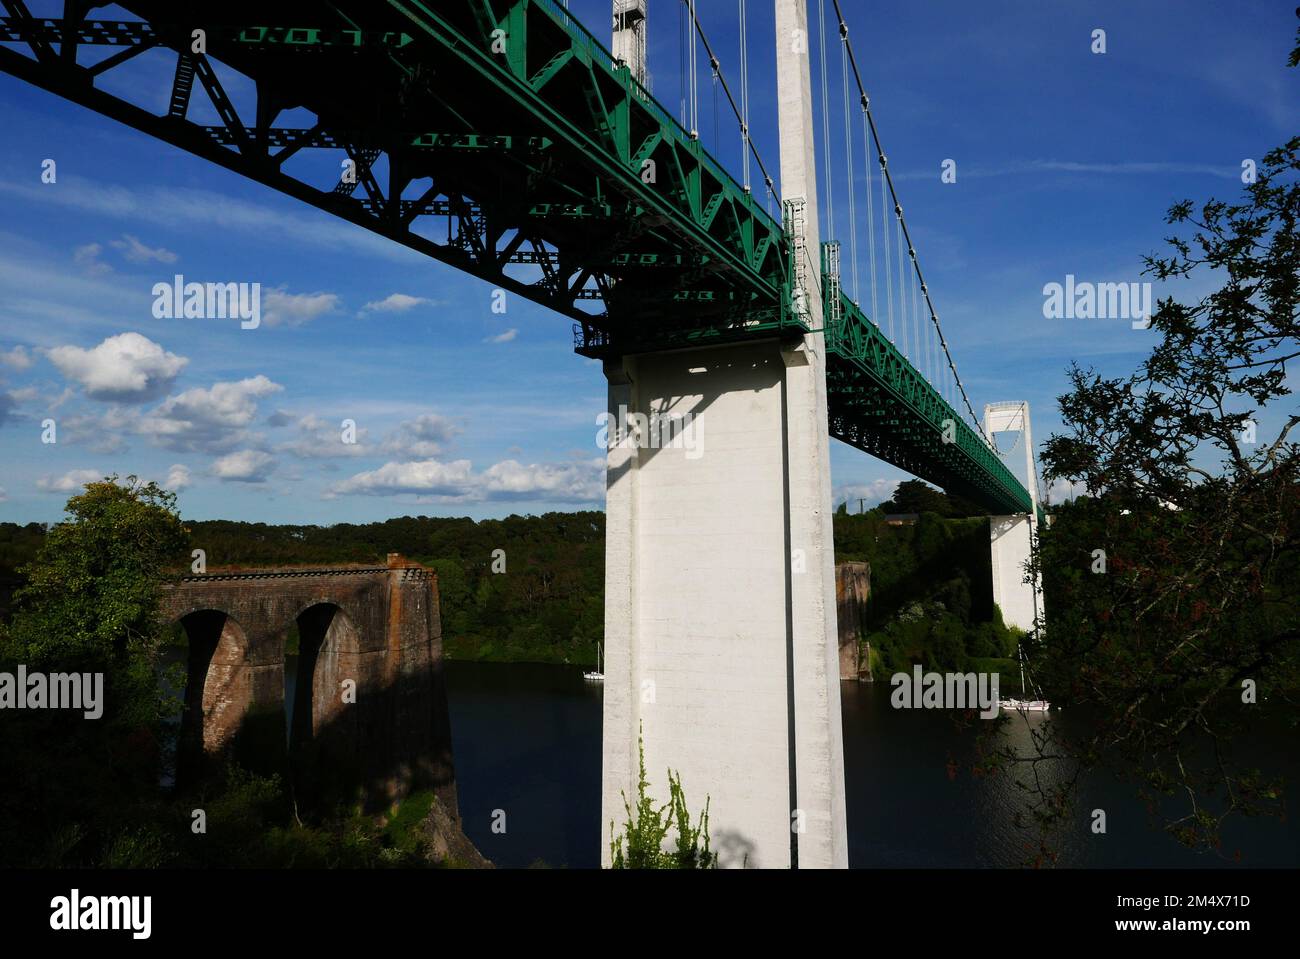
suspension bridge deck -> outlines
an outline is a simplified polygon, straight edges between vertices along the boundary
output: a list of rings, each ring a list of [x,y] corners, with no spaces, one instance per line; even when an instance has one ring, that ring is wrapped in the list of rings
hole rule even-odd
[[[21,0],[0,0],[10,16],[0,19],[0,69],[547,307],[576,321],[577,349],[588,355],[617,354],[747,339],[802,336],[810,326],[794,308],[791,256],[783,227],[556,0],[344,0],[276,3],[197,0],[181,9],[168,0],[122,0],[138,21],[87,20],[88,4],[69,4],[66,19],[35,19]],[[825,297],[830,435],[998,513],[1027,513],[1030,495],[980,436],[856,305],[843,295]],[[136,58],[165,58],[171,85],[157,90],[161,112],[95,85]],[[189,117],[196,79],[216,120],[203,124]],[[252,94],[227,88],[214,60],[253,80]],[[352,175],[338,176],[342,156]]]

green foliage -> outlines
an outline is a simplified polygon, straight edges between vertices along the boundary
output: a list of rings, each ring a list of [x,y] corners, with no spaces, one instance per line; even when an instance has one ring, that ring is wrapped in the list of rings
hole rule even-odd
[[[19,524],[5,522],[0,524],[0,622],[5,622],[10,618],[13,593],[25,582],[18,570],[32,561],[45,537],[46,527],[40,523]]]
[[[232,765],[223,779],[211,786],[211,795],[196,801],[208,811],[208,834],[187,837],[183,847],[174,850],[175,865],[268,868],[407,868],[431,866],[420,827],[432,804],[432,793],[415,793],[395,805],[385,822],[342,806],[322,812],[306,824],[295,816],[281,776],[261,776]],[[188,823],[175,823],[182,836],[188,832]],[[193,801],[175,809],[183,814]]]
[[[881,504],[878,508],[883,514],[914,514],[933,513],[948,518],[974,517],[986,515],[986,511],[961,497],[941,491],[918,479],[911,479],[900,482],[891,499]]]
[[[1294,411],[1286,368],[1300,352],[1300,136],[1267,154],[1240,202],[1176,202],[1168,212],[1170,256],[1145,256],[1146,272],[1162,282],[1196,276],[1219,286],[1195,303],[1161,299],[1151,319],[1153,348],[1133,374],[1109,379],[1074,366],[1069,391],[1059,399],[1066,431],[1049,439],[1042,454],[1046,479],[1065,478],[1090,494],[1063,508],[1040,540],[1049,640],[1034,658],[1045,693],[1056,704],[1085,707],[1098,721],[1081,742],[1062,744],[1042,738],[1043,750],[1059,748],[1086,769],[1101,754],[1143,783],[1154,811],[1166,799],[1179,804],[1168,822],[1170,832],[1191,845],[1215,849],[1222,820],[1233,812],[1280,812],[1279,791],[1233,763],[1232,742],[1273,711],[1295,722],[1294,692],[1300,688],[1300,446],[1290,437],[1300,418]],[[1072,780],[1039,798],[1050,815],[1064,819]],[[1256,685],[1255,703],[1242,698],[1246,680]],[[1270,413],[1280,425],[1262,436]]]
[[[28,581],[15,595],[17,610],[4,651],[34,667],[88,668],[122,662],[134,653],[151,649],[150,645],[157,637],[156,609],[163,571],[182,559],[189,539],[175,508],[175,495],[152,483],[142,483],[132,476],[119,485],[116,476],[86,485],[85,491],[67,501],[68,518],[48,531],[33,560],[19,571]]]
[[[0,754],[5,757],[7,783],[0,795],[0,860],[21,862],[98,859],[116,863],[150,862],[157,854],[149,832],[122,833],[113,826],[150,801],[156,791],[161,758],[159,730],[169,699],[159,688],[155,664],[165,636],[156,618],[158,591],[168,568],[185,556],[186,532],[175,512],[173,495],[153,484],[114,477],[90,484],[67,504],[68,518],[51,529],[23,571],[28,584],[17,593],[13,621],[0,632],[0,670],[13,673],[21,663],[31,671],[103,673],[102,718],[91,720],[74,710],[38,710],[9,713],[0,727]]]
[[[388,552],[400,552],[433,568],[438,576],[445,653],[452,659],[547,662],[595,665],[604,625],[604,515],[586,512],[476,521],[465,518],[405,517],[371,525],[283,526],[225,521],[192,522],[192,539],[206,549],[210,569],[277,565],[382,564]],[[882,629],[910,602],[937,604],[967,629],[962,645],[971,655],[991,655],[986,634],[995,614],[989,596],[987,524],[983,518],[948,519],[926,511],[915,526],[888,526],[880,509],[860,515],[839,511],[835,517],[836,560],[867,560],[873,568],[869,608],[872,629]],[[960,511],[952,499],[918,482],[917,487],[946,514]],[[505,550],[507,570],[502,576],[491,569],[495,549]],[[33,552],[27,528],[14,527]],[[904,483],[899,494],[907,498],[914,487]],[[296,635],[288,637],[291,651]]]
[[[604,514],[598,511],[475,521],[468,518],[406,517],[366,525],[282,526],[224,521],[195,522],[192,538],[207,550],[209,568],[350,563],[382,564],[388,552],[399,552],[434,569],[438,575],[445,652],[450,658],[568,663],[594,665],[603,629],[604,549]],[[506,574],[492,571],[493,550],[505,550]]]
[[[1012,662],[1020,631],[1004,626],[1000,619],[969,625],[938,602],[923,603],[915,602],[900,610],[894,618],[867,636],[873,655],[873,665],[878,661],[885,677],[896,672],[909,672],[913,664],[920,664],[928,671],[967,671],[984,669],[977,663]]]
[[[932,512],[922,513],[915,525],[888,525],[882,508],[859,514],[839,514],[834,521],[836,561],[866,561],[872,568],[865,640],[871,645],[874,677],[909,670],[914,662],[939,671],[965,670],[971,657],[1014,657],[1017,631],[1006,628],[991,598],[988,521],[984,518],[946,519]]]
[[[639,736],[639,773],[637,802],[635,812],[623,795],[627,818],[622,835],[615,836],[613,820],[610,824],[611,837],[610,846],[612,869],[711,869],[717,867],[717,854],[711,852],[708,825],[709,800],[708,796],[698,821],[693,825],[679,776],[670,769],[668,773],[670,800],[658,807],[650,796],[644,756],[644,740]],[[676,842],[671,851],[663,848],[670,832],[676,828]]]

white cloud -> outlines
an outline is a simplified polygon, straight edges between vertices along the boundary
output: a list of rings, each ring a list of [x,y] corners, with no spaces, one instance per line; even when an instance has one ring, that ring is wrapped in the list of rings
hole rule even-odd
[[[363,455],[371,451],[366,443],[368,432],[366,428],[358,426],[355,430],[355,442],[344,443],[343,419],[329,420],[310,414],[300,418],[297,423],[299,436],[296,440],[280,445],[277,449],[305,459],[323,459],[337,457],[353,457]],[[280,415],[280,411],[267,421]]]
[[[7,351],[0,352],[0,363],[18,371],[25,370],[33,364],[34,358],[22,345],[18,345]]]
[[[604,496],[604,458],[558,464],[522,464],[513,460],[501,461],[476,475],[469,460],[459,460],[446,463],[431,459],[412,462],[390,462],[375,470],[360,473],[333,486],[328,496],[352,494],[381,495],[413,494],[460,502],[491,500],[538,500],[589,503],[599,502]]]
[[[122,239],[111,241],[111,245],[121,253],[124,258],[131,262],[143,264],[155,261],[162,263],[174,263],[178,259],[177,254],[164,248],[150,248],[133,235],[123,234]]]
[[[173,464],[169,469],[167,476],[162,485],[166,488],[175,492],[179,492],[191,485],[191,470],[183,464]]]
[[[1050,484],[1046,494],[1049,501],[1053,504],[1058,504],[1075,499],[1076,497],[1086,495],[1086,484],[1082,482],[1071,482],[1063,478],[1057,478]]]
[[[4,488],[0,486],[0,503],[7,501],[8,497],[6,492]]]
[[[337,294],[320,292],[299,294],[288,294],[281,288],[262,291],[262,321],[269,326],[301,326],[325,314],[332,312],[338,308],[339,298]]]
[[[382,451],[408,459],[428,459],[440,453],[444,444],[450,441],[460,431],[451,420],[438,414],[430,413],[403,422],[383,440]]]
[[[512,328],[503,333],[485,338],[483,342],[491,344],[501,344],[513,341],[517,336],[519,330]]]
[[[151,436],[159,445],[182,452],[199,451],[220,452],[248,440],[246,430],[257,416],[257,399],[284,389],[263,375],[237,381],[216,383],[209,389],[195,388],[169,398],[139,420],[137,428],[140,433]]]
[[[452,497],[460,497],[473,486],[472,466],[469,460],[460,460],[449,463],[442,463],[432,459],[422,461],[402,463],[390,462],[375,470],[359,473],[335,486],[332,491],[336,494],[358,493],[371,494],[388,494],[411,493]]]
[[[75,397],[76,393],[75,388],[66,385],[59,395],[48,401],[48,406],[51,411],[57,411],[63,407],[67,402]]]
[[[605,491],[605,458],[598,458],[585,461],[557,464],[534,464],[524,465],[514,460],[501,461],[483,473],[483,484],[486,495],[492,499],[543,499],[576,502],[593,502],[603,499]]]
[[[247,482],[254,483],[264,481],[275,466],[274,457],[262,451],[249,449],[234,452],[220,458],[213,463],[211,469],[212,474],[223,481]]]
[[[402,422],[383,437],[382,441],[371,443],[369,428],[359,424],[355,427],[354,442],[344,443],[343,418],[329,419],[313,414],[295,416],[283,410],[278,410],[266,419],[267,426],[278,427],[292,423],[296,426],[297,436],[276,446],[276,451],[307,459],[348,458],[382,453],[397,458],[402,463],[430,459],[442,453],[444,445],[461,431],[451,419],[435,413],[425,414]]]
[[[160,345],[135,332],[126,332],[106,339],[93,349],[87,350],[71,345],[56,347],[47,351],[47,356],[66,378],[80,384],[86,394],[92,398],[123,402],[142,402],[165,393],[189,360],[166,351]]]
[[[411,296],[403,293],[394,293],[381,300],[366,303],[360,312],[405,312],[417,306],[432,303],[428,298]]]
[[[128,445],[123,434],[134,429],[134,417],[130,412],[114,407],[100,414],[85,414],[60,417],[57,422],[59,441],[71,445],[84,445],[94,452],[107,455],[124,452]]]
[[[50,492],[70,492],[79,490],[88,483],[101,480],[106,476],[102,471],[91,469],[79,469],[70,471],[59,477],[45,476],[37,480],[37,487],[43,491]]]
[[[75,247],[73,257],[74,263],[87,273],[91,275],[101,275],[111,272],[112,268],[106,263],[99,259],[103,249],[97,242]]]
[[[836,505],[848,501],[849,512],[857,512],[860,505],[869,508],[876,506],[892,497],[901,480],[895,479],[878,479],[869,483],[843,484],[834,489],[833,501]]]

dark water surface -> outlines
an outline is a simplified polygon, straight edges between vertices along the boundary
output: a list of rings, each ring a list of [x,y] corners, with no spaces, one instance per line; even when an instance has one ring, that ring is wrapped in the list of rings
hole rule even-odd
[[[580,667],[449,662],[447,673],[459,800],[467,834],[488,858],[506,867],[528,866],[540,860],[551,866],[597,867],[608,826],[600,826],[602,685],[583,682]],[[891,709],[886,685],[841,683],[850,865],[854,867],[1015,867],[1023,864],[1034,848],[1034,832],[1016,827],[1013,816],[1024,803],[1010,776],[976,780],[963,770],[950,777],[948,763],[969,758],[973,734],[957,730],[948,715],[939,711]],[[1061,865],[1079,867],[1234,867],[1233,856],[1239,849],[1245,866],[1300,866],[1300,825],[1271,818],[1232,821],[1223,833],[1224,858],[1192,853],[1153,826],[1133,787],[1098,775],[1081,788],[1077,826],[1059,847]],[[1288,785],[1300,781],[1295,733],[1279,728],[1244,745],[1244,753],[1267,773],[1286,775]],[[1023,750],[1029,742],[1029,724],[1017,717],[1006,732]],[[1094,807],[1106,810],[1107,833],[1093,835],[1089,813]],[[505,834],[491,831],[495,809],[505,812]]]

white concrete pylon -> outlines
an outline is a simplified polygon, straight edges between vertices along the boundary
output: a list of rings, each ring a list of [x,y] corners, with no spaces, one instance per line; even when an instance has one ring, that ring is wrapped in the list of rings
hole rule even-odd
[[[820,331],[788,344],[775,340],[607,359],[608,407],[606,582],[602,802],[602,861],[608,866],[610,830],[619,835],[626,820],[624,799],[636,803],[638,736],[643,735],[647,775],[658,803],[667,799],[666,769],[679,772],[689,808],[696,816],[708,797],[712,845],[724,866],[825,868],[847,866],[847,852],[824,347]],[[819,251],[805,0],[776,0],[782,193],[807,198],[804,249]],[[682,444],[667,443],[650,425],[665,414],[691,418]],[[806,300],[812,329],[821,328],[820,270],[814,261],[807,272]]]
[[[1026,566],[1035,547],[1037,533],[1038,487],[1028,402],[1018,401],[985,405],[983,422],[984,432],[992,445],[995,433],[1020,432],[1026,463],[1026,482],[1031,502],[1030,513],[990,517],[990,538],[993,599],[1001,611],[1004,623],[1028,631],[1038,628],[1042,617],[1043,603],[1041,578],[1031,584],[1025,581]]]
[[[804,197],[802,248],[808,253],[801,265],[811,330],[796,346],[783,351],[786,367],[788,522],[791,556],[806,556],[804,571],[791,574],[790,618],[793,785],[794,814],[804,825],[796,837],[796,854],[800,868],[848,867],[837,635],[828,420],[820,258],[821,242],[812,100],[808,12],[806,0],[774,0],[781,194],[785,199]]]
[[[649,87],[646,47],[647,25],[647,0],[613,0],[613,33],[611,51],[615,59],[627,64],[633,77],[644,87]]]

